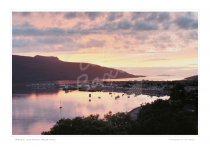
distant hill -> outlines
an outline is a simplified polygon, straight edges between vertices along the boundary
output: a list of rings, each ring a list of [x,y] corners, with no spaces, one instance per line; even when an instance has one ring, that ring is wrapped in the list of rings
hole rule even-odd
[[[80,76],[83,74],[87,74],[88,78],[88,80],[92,80],[97,77],[100,79],[104,78],[104,74],[110,74],[115,75],[117,71],[118,72],[117,76],[112,79],[119,78],[131,78],[140,77],[127,73],[127,72],[111,68],[104,67],[97,65],[85,63],[64,62],[60,60],[56,57],[50,57],[38,56],[32,57],[13,55],[12,58],[12,77],[13,83],[25,82],[42,81],[47,81],[68,80],[77,80],[78,76]],[[87,70],[82,71],[80,67],[81,63],[83,68],[84,67],[88,66]]]
[[[198,75],[194,75],[196,76],[191,76],[184,79],[186,80],[198,80]]]

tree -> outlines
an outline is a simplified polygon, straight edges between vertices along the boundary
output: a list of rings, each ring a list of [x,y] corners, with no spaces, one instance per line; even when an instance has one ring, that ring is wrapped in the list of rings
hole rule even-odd
[[[172,88],[171,92],[170,97],[171,100],[181,100],[186,99],[186,93],[183,85],[181,84],[174,84],[176,85]]]

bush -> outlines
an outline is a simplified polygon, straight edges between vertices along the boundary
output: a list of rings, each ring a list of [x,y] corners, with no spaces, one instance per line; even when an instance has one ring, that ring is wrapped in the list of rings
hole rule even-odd
[[[91,115],[87,117],[77,117],[73,119],[62,119],[57,122],[50,130],[51,131],[43,132],[41,133],[44,135],[90,135],[94,135],[113,134],[128,134],[129,128],[131,128],[130,122],[131,123],[130,119],[127,114],[123,113],[112,114],[110,111],[108,114],[106,114],[104,119],[99,119],[99,115]]]
[[[174,88],[172,89],[170,99],[168,100],[157,100],[150,104],[147,104],[141,107],[138,117],[136,121],[131,120],[128,114],[124,113],[119,113],[113,114],[110,112],[105,115],[103,119],[99,119],[99,115],[91,115],[87,117],[77,117],[73,119],[62,119],[57,122],[50,130],[41,134],[48,135],[120,135],[127,134],[150,135],[198,135],[198,94],[197,90],[187,92],[184,90],[184,86],[180,84],[176,84]]]

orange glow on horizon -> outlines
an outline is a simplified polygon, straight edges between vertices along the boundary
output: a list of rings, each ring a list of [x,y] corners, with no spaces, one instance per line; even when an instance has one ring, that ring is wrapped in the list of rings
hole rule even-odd
[[[57,13],[49,12],[35,12],[23,15],[22,13],[18,12],[13,13],[13,54],[28,56],[42,55],[43,56],[54,56],[63,61],[74,62],[82,62],[100,65],[101,66],[115,68],[121,68],[164,67],[180,67],[195,68],[197,67],[198,53],[198,30],[196,25],[197,19],[197,13],[171,12],[167,12],[162,16],[162,13],[156,12],[148,12],[142,13],[126,12],[122,13],[100,12],[91,13],[81,12],[63,12]],[[177,23],[177,20],[186,18],[186,22],[182,21]],[[161,17],[166,16],[163,20],[159,20],[157,16]],[[150,19],[150,17],[154,17],[154,19]],[[188,23],[187,21],[193,21]],[[190,24],[196,24],[193,26]]]

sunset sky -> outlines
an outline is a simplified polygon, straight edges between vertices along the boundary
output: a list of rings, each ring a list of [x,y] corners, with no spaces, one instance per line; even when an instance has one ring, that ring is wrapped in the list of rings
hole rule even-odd
[[[187,76],[189,75],[197,74],[198,42],[198,18],[197,13],[189,12],[104,12],[22,12],[13,12],[12,23],[12,40],[13,54],[18,55],[33,56],[38,55],[51,56],[55,56],[64,61],[79,62],[86,62],[104,66],[118,68],[136,74],[143,74],[152,73],[172,75],[178,73],[183,73]]]

